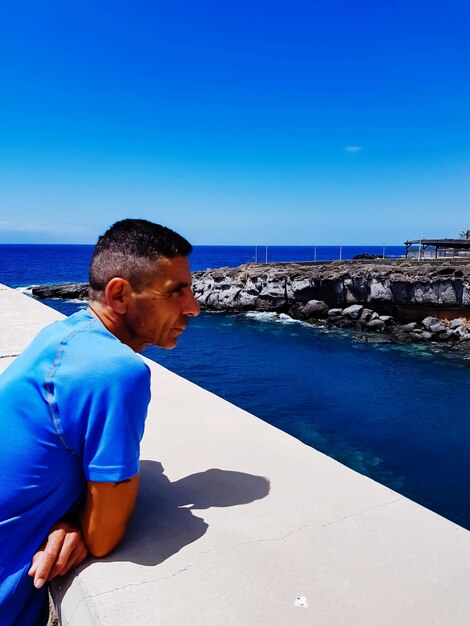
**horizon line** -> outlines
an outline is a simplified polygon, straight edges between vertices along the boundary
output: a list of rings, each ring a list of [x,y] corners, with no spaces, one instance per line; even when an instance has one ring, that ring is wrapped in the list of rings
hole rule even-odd
[[[394,243],[362,243],[358,244],[332,243],[287,244],[272,244],[268,243],[256,244],[252,243],[232,244],[199,244],[195,243],[191,244],[193,247],[256,247],[260,248],[287,247],[310,248],[319,247],[340,247],[344,248],[351,247],[399,247],[401,246],[406,247],[404,242],[400,244]],[[45,245],[52,246],[56,245],[81,246],[95,246],[97,243],[81,242],[36,242],[32,243],[16,242],[0,242],[0,246],[13,246],[17,245],[28,246],[38,246]]]

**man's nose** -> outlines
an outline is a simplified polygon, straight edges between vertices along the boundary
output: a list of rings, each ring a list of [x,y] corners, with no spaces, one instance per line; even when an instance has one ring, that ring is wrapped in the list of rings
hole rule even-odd
[[[199,315],[200,311],[200,307],[198,302],[195,297],[192,291],[191,291],[188,297],[187,303],[183,312],[184,315],[189,316],[195,316]]]

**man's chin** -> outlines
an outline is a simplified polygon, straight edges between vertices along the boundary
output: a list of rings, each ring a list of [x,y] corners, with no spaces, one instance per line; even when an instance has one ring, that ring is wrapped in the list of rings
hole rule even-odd
[[[178,340],[178,338],[173,338],[175,339],[168,340],[162,343],[156,344],[154,344],[163,349],[170,350],[176,347]]]

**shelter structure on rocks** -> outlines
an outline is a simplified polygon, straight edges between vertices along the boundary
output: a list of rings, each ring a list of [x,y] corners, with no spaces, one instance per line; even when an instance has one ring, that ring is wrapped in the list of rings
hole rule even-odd
[[[441,257],[447,258],[464,257],[470,257],[470,239],[449,239],[422,239],[405,241],[406,251],[406,258],[412,257],[423,258],[429,258],[433,255],[435,259]],[[411,248],[417,244],[418,248]]]

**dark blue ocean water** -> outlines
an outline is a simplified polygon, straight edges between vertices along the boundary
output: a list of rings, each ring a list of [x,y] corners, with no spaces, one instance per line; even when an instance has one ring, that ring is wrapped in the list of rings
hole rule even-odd
[[[88,280],[88,268],[94,246],[90,245],[0,245],[0,283],[16,287],[37,284],[73,281],[81,282]],[[266,247],[242,246],[195,246],[191,259],[192,270],[203,270],[208,268],[229,267],[236,267],[243,263],[258,261],[266,262]],[[267,249],[268,262],[307,261],[322,261],[339,259],[340,251],[338,246],[299,247],[285,246],[272,246]],[[384,253],[383,246],[344,246],[341,251],[342,259],[351,259],[356,255],[364,252],[380,255]],[[405,253],[405,246],[385,247],[386,256],[399,257]]]
[[[145,354],[168,368],[242,407],[356,470],[373,478],[460,524],[470,529],[470,472],[468,399],[470,391],[470,364],[461,358],[435,353],[429,348],[397,347],[359,342],[355,334],[336,331],[330,333],[282,318],[264,314],[233,315],[219,314],[202,314],[191,322],[175,350],[167,351],[147,347]],[[11,246],[0,246],[0,282],[16,285],[86,279],[86,268],[91,247],[85,251],[79,246],[66,246],[59,250],[40,250],[41,246],[22,246],[18,252]],[[239,264],[240,255],[249,253],[249,248],[196,248],[193,261],[196,267]],[[77,309],[78,304],[49,301],[51,305],[67,313]],[[279,249],[279,255],[297,255],[303,261],[308,249]]]

